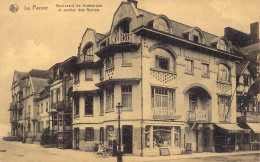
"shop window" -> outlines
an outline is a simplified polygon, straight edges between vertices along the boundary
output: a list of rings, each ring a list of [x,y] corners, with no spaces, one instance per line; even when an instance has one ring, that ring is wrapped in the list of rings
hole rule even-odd
[[[132,59],[131,54],[131,52],[126,52],[122,53],[122,65],[129,66],[133,65],[132,64],[131,57]]]
[[[94,128],[92,127],[86,127],[85,130],[85,141],[94,141]]]
[[[162,57],[157,55],[155,56],[156,58],[156,68],[158,68],[164,70],[169,70],[169,63],[170,59],[165,57]]]
[[[122,102],[122,106],[125,108],[131,108],[132,106],[132,86],[130,85],[122,85],[121,88]]]
[[[114,66],[114,58],[115,57],[111,56],[107,58],[106,61],[106,69],[113,68]]]
[[[209,64],[204,64],[203,62],[202,67],[202,76],[209,77]]]
[[[114,106],[114,87],[110,87],[112,88],[107,88],[106,91],[106,110],[109,111],[113,110]]]
[[[173,100],[174,90],[165,88],[157,87],[152,87],[152,107],[155,108],[160,107],[165,108],[174,109],[174,104]]]
[[[153,138],[154,144],[153,142],[154,148],[161,147],[170,147],[172,145],[171,142],[171,127],[155,126],[153,128]]]
[[[113,140],[115,140],[114,131],[114,126],[107,126],[106,129],[106,138],[108,145],[108,147],[112,147],[113,145]]]
[[[150,132],[151,126],[146,126],[145,129],[145,148],[150,148]]]
[[[186,62],[186,73],[189,74],[193,74],[194,69],[194,65],[193,60],[189,60],[187,59],[185,60]]]
[[[78,96],[74,98],[74,116],[78,116],[79,114],[79,97]]]
[[[85,115],[93,115],[93,96],[88,96],[90,95],[86,96],[85,97]]]
[[[103,90],[100,94],[100,115],[103,116],[104,114],[104,95]]]
[[[219,64],[218,67],[218,78],[217,76],[218,81],[230,82],[230,71],[228,67],[223,64]]]
[[[93,79],[93,70],[91,69],[86,69],[85,72],[85,80],[88,81],[92,81]]]

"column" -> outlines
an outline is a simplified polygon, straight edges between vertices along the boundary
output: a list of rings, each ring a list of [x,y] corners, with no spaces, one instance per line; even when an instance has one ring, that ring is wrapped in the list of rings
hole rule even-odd
[[[171,127],[171,142],[172,148],[175,148],[174,143],[175,135],[174,131],[175,127]]]
[[[151,125],[150,129],[149,140],[150,144],[148,145],[150,145],[150,149],[153,149],[153,126]]]

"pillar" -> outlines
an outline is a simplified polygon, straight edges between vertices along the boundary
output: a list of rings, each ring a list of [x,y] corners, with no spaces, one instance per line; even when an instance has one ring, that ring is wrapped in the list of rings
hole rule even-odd
[[[150,145],[150,149],[153,149],[153,126],[151,124],[150,130],[149,139]]]

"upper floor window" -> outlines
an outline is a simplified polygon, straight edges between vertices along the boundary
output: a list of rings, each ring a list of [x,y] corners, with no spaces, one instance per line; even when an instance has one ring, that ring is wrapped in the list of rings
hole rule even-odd
[[[226,96],[220,95],[218,97],[218,110],[219,114],[223,114],[228,115],[227,113],[231,113],[229,112],[230,102],[230,96]]]
[[[130,85],[122,85],[121,88],[122,102],[122,106],[125,108],[131,108],[132,106],[132,86]]]
[[[104,95],[103,90],[100,94],[100,114],[101,116],[104,115]]]
[[[219,64],[218,67],[218,75],[217,80],[226,82],[230,82],[230,72],[229,68],[225,65],[223,64]]]
[[[94,53],[93,55],[94,52],[93,47],[93,43],[88,43],[90,44],[87,44],[83,50],[84,57],[84,61],[87,62],[92,62],[94,59]]]
[[[114,58],[115,57],[111,56],[107,58],[106,61],[106,69],[113,68],[114,66]]]
[[[87,95],[85,98],[85,115],[93,115],[93,96],[91,96]]]
[[[129,66],[131,66],[132,61],[131,60],[132,56],[131,58],[131,52],[123,52],[122,55],[122,65]]]
[[[41,114],[43,111],[43,102],[41,105]]]
[[[194,70],[194,64],[193,60],[189,60],[187,59],[185,60],[186,62],[186,73],[191,74],[193,74]]]
[[[174,96],[173,97],[174,93],[174,90],[160,87],[152,87],[152,100],[151,98],[152,102],[152,107],[155,108],[162,107],[172,109],[174,109],[174,104],[173,100]]]
[[[46,112],[48,112],[48,102],[46,102]]]
[[[158,68],[164,70],[169,70],[169,65],[170,59],[168,58],[156,55],[156,68]]]
[[[93,69],[85,69],[85,80],[90,81],[94,80],[93,79]]]
[[[114,106],[114,87],[110,87],[112,88],[107,88],[106,91],[106,107],[107,111],[112,110],[113,110]]]
[[[251,84],[251,79],[250,75],[246,75],[242,76],[244,77],[244,85],[246,86],[250,86]]]
[[[74,99],[74,116],[78,116],[79,114],[79,96],[76,96]]]
[[[56,91],[56,101],[59,102],[61,98],[60,97],[60,88],[57,88]]]
[[[202,76],[209,77],[209,64],[204,64],[203,62],[202,67]]]
[[[74,84],[76,84],[80,82],[80,72],[78,71],[74,73]]]
[[[197,109],[198,104],[197,101],[198,103],[198,98],[197,94],[190,94],[189,97],[189,110],[194,111]]]
[[[220,39],[219,41],[218,48],[221,50],[226,51],[227,49],[227,48],[226,44],[224,40]]]
[[[170,32],[170,28],[168,23],[167,23],[165,19],[161,18],[157,18],[159,19],[155,20],[153,27],[158,30],[169,33]]]

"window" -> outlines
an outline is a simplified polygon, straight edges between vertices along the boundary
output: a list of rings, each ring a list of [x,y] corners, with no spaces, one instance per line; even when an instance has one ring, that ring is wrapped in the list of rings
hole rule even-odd
[[[109,110],[113,110],[114,106],[114,87],[110,87],[112,88],[108,88],[106,91],[106,109]]]
[[[41,121],[41,131],[43,131],[44,127],[44,123],[45,122]]]
[[[194,64],[193,66],[193,60],[187,60],[186,58],[186,73],[191,74],[193,74],[193,72],[194,66],[193,68]]]
[[[104,114],[104,95],[103,90],[100,94],[100,115],[103,116]]]
[[[197,109],[197,102],[198,98],[197,100],[197,94],[190,94],[189,97],[189,110],[194,111]]]
[[[85,80],[92,81],[93,79],[93,70],[91,69],[86,69],[85,72]]]
[[[204,64],[203,62],[202,67],[202,76],[209,77],[209,65],[208,64]]]
[[[114,66],[114,58],[112,55],[110,58],[109,56],[106,60],[106,69],[113,68]]]
[[[161,31],[163,31],[169,33],[170,30],[168,25],[166,21],[164,19],[160,18],[157,20],[158,26],[157,28],[155,25],[155,28]]]
[[[115,135],[114,126],[107,126],[106,129],[106,139],[108,143],[108,147],[112,147],[113,145],[113,140],[115,139]]]
[[[250,112],[255,111],[254,106],[254,102],[250,101],[248,104],[248,109],[246,110]]]
[[[154,148],[161,147],[170,147],[172,145],[171,142],[171,127],[155,126],[153,128],[153,134]]]
[[[104,77],[104,69],[102,67],[100,70],[100,81],[103,81]]]
[[[125,107],[131,108],[132,106],[132,86],[130,85],[122,85],[121,88],[122,102],[122,106]]]
[[[251,77],[248,75],[244,75],[244,85],[246,86],[250,86],[251,84]]]
[[[180,137],[181,133],[179,132],[181,131],[180,127],[174,127],[174,146],[176,147],[180,147],[181,146]]]
[[[93,115],[93,96],[89,96],[89,95],[85,97],[85,115]]]
[[[162,107],[172,109],[174,109],[173,96],[174,90],[165,88],[157,87],[152,87],[152,106],[153,108]]]
[[[193,41],[197,43],[199,43],[199,37],[195,35],[193,35]]]
[[[54,100],[54,92],[52,90],[50,96],[51,94],[51,106],[53,104]]]
[[[46,102],[46,112],[48,112],[48,102]]]
[[[79,96],[78,96],[74,98],[74,116],[79,116]]]
[[[158,68],[164,70],[169,70],[169,58],[163,57],[156,55],[156,68]]]
[[[57,88],[56,91],[56,101],[59,102],[60,100],[60,88]]]
[[[43,102],[41,105],[41,114],[43,111]]]
[[[40,107],[39,109],[40,105],[37,105],[36,113],[39,114],[39,111]]]
[[[85,130],[85,141],[94,141],[94,128],[92,127],[86,127]]]
[[[227,66],[223,65],[224,64],[219,64],[218,67],[218,79],[219,81],[230,82],[230,71]]]
[[[230,114],[229,110],[230,104],[230,96],[226,96],[220,95],[218,97],[218,111],[220,118],[220,120],[224,120],[225,116],[229,115]]]
[[[225,51],[226,51],[226,45],[225,41],[221,39],[220,41],[219,39],[219,49]]]
[[[74,84],[76,84],[80,82],[80,76],[79,78],[80,72],[79,71],[77,72],[75,72],[74,77]]]
[[[131,52],[126,52],[122,53],[122,65],[126,65],[131,66]]]

